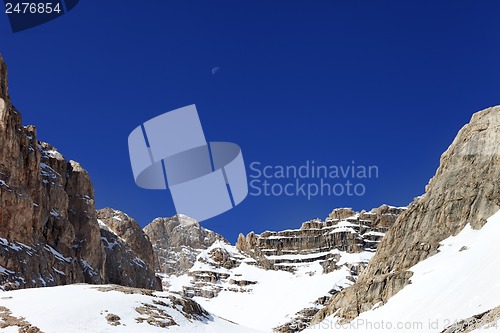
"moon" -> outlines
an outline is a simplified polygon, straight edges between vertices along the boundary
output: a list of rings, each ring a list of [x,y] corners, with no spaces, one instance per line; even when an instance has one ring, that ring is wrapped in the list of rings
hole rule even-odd
[[[216,66],[217,67],[213,67],[212,70],[212,75],[215,75],[220,69],[220,67]]]

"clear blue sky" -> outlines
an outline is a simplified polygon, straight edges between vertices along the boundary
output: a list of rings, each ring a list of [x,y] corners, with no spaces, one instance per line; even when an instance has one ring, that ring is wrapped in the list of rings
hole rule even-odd
[[[25,124],[36,124],[39,138],[56,146],[66,158],[79,161],[92,175],[98,208],[109,206],[126,212],[144,226],[155,217],[174,215],[175,211],[168,192],[142,190],[135,185],[131,172],[127,147],[128,133],[146,120],[175,108],[191,104],[197,105],[207,139],[211,141],[230,141],[240,145],[247,165],[254,161],[270,164],[300,165],[308,160],[327,165],[367,164],[379,166],[379,178],[365,182],[367,193],[363,197],[323,196],[308,200],[303,197],[249,197],[238,207],[202,224],[234,241],[239,232],[274,230],[296,227],[303,221],[317,217],[324,218],[333,208],[348,206],[361,211],[383,204],[405,205],[421,193],[438,166],[440,155],[475,111],[500,103],[500,3],[496,1],[129,1],[83,1],[71,12],[45,25],[21,33],[11,34],[6,15],[0,13],[0,50],[10,68],[10,90],[14,103],[23,115]],[[221,68],[214,76],[211,70],[216,66]]]

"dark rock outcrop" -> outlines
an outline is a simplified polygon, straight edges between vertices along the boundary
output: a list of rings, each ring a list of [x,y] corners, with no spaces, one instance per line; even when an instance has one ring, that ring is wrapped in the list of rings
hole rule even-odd
[[[149,240],[135,220],[123,212],[109,208],[105,208],[97,211],[97,216],[100,228],[101,236],[106,254],[105,271],[106,269],[106,283],[110,283],[119,285],[139,288],[154,289],[161,290],[161,282],[156,278],[154,270],[154,255],[152,246]]]

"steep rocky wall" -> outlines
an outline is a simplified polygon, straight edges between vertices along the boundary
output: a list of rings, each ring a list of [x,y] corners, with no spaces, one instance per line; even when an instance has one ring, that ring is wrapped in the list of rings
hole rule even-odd
[[[97,220],[92,182],[87,172],[76,161],[67,161],[52,145],[38,141],[35,126],[23,127],[21,115],[11,103],[8,93],[6,65],[0,55],[0,289],[9,289],[48,286],[75,283],[106,283],[111,281],[133,287],[155,288],[157,284],[154,274],[154,265],[151,245],[138,226],[130,223],[124,228],[110,224],[122,238],[129,242],[113,252],[107,258],[101,237],[101,231]],[[143,265],[134,264],[134,274],[128,274],[124,267],[131,264],[127,260],[137,258],[127,253],[131,249],[137,253]],[[139,232],[144,237],[140,240]]]
[[[331,299],[328,306],[315,317],[314,322],[318,322],[326,316],[334,313],[338,316],[348,320],[355,318],[361,312],[369,310],[375,303],[384,302],[408,284],[412,274],[408,269],[437,252],[440,241],[452,235],[456,235],[467,223],[476,228],[481,228],[488,217],[500,209],[500,105],[474,114],[470,122],[462,128],[449,148],[441,157],[440,165],[435,175],[426,187],[426,193],[412,203],[407,211],[403,212],[386,235],[379,247],[376,254],[360,277],[355,285],[342,291]]]
[[[97,211],[97,216],[100,227],[101,236],[106,254],[106,283],[150,289],[157,289],[161,290],[161,282],[156,278],[154,269],[155,265],[155,258],[152,246],[148,238],[134,219],[120,211],[109,208],[105,208]]]
[[[99,283],[103,281],[104,250],[101,245],[99,229],[95,217],[93,188],[88,174],[77,162],[71,161],[67,162],[57,150],[48,144],[38,142],[35,126],[23,127],[21,115],[10,102],[7,87],[7,72],[5,62],[0,57],[0,238],[0,265],[3,271],[0,275],[0,284],[7,288],[19,288],[56,285],[77,282]]]

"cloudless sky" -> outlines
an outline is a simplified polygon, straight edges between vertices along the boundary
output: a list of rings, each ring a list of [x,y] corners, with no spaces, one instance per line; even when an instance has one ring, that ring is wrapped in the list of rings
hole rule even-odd
[[[49,23],[20,33],[11,33],[6,14],[0,13],[0,51],[9,66],[11,98],[23,116],[23,123],[37,125],[39,139],[57,147],[67,159],[77,160],[88,170],[94,183],[97,208],[111,207],[125,211],[145,227],[154,217],[175,215],[175,211],[169,192],[142,190],[135,185],[130,166],[127,144],[128,134],[141,123],[167,111],[195,103],[208,141],[231,141],[241,146],[247,167],[255,161],[271,165],[300,165],[309,160],[322,165],[376,165],[379,169],[379,178],[365,181],[365,196],[281,197],[251,196],[231,211],[202,223],[204,227],[217,231],[234,242],[239,232],[274,230],[299,227],[304,220],[326,217],[334,207],[352,207],[357,210],[374,208],[384,203],[405,206],[423,191],[439,164],[439,158],[474,112],[500,103],[500,2],[496,1],[210,1],[125,0],[97,1],[83,0],[71,12]],[[211,74],[214,67],[221,68],[216,74]]]

